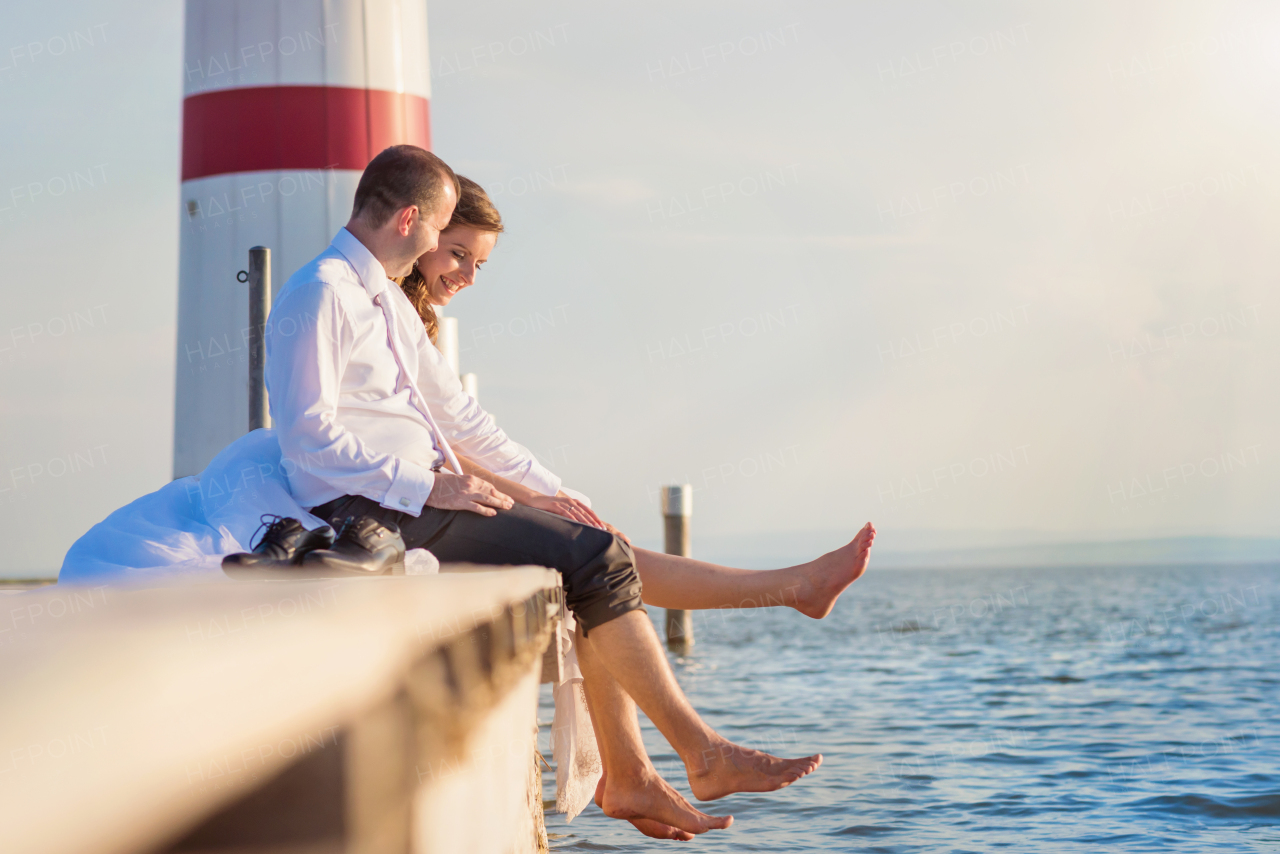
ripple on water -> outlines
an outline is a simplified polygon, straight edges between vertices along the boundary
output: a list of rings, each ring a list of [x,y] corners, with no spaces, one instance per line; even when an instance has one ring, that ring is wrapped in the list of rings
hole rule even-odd
[[[1216,798],[1200,794],[1189,794],[1151,797],[1125,804],[1126,807],[1148,813],[1181,815],[1224,820],[1244,820],[1261,818],[1280,819],[1280,792],[1242,796],[1234,799]]]
[[[863,837],[872,837],[901,832],[903,828],[895,827],[890,827],[859,825],[855,825],[832,831],[830,835],[849,835]]]

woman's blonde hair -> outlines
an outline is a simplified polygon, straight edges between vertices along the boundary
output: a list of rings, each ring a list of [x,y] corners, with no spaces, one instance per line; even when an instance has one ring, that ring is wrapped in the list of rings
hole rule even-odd
[[[458,226],[470,227],[483,232],[498,234],[505,230],[499,213],[484,189],[474,180],[458,175],[460,190],[457,204],[446,229]],[[439,323],[434,307],[428,300],[428,287],[424,276],[415,263],[413,270],[397,282],[415,308],[423,322],[431,341],[435,343],[438,335]]]

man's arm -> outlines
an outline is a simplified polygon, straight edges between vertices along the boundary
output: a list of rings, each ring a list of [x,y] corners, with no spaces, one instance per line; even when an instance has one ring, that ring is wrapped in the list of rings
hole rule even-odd
[[[373,450],[335,419],[342,374],[351,354],[355,333],[332,286],[318,282],[290,291],[273,310],[266,332],[268,353],[267,378],[271,408],[284,458],[306,473],[347,494],[364,495],[383,506],[418,517],[424,505],[447,510],[465,510],[488,516],[496,515],[494,508],[509,509],[514,502],[485,481],[460,473],[436,472],[408,460]]]
[[[270,407],[284,458],[307,474],[347,494],[363,495],[388,508],[418,515],[432,490],[436,475],[424,466],[372,449],[336,420],[342,374],[353,348],[356,331],[344,313],[333,285],[316,281],[291,290],[274,307],[265,333],[268,355],[266,370]]]

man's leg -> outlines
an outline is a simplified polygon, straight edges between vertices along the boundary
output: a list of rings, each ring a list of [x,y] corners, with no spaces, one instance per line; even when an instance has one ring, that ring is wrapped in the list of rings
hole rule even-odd
[[[822,760],[817,755],[789,761],[734,745],[718,735],[697,716],[677,683],[640,599],[641,586],[630,547],[612,534],[520,505],[488,517],[462,511],[438,511],[426,507],[418,518],[391,511],[364,497],[350,497],[325,505],[328,517],[367,514],[398,522],[408,547],[427,546],[442,562],[463,561],[491,564],[527,564],[553,567],[563,574],[567,602],[583,628],[584,643],[590,643],[602,664],[647,715],[684,761],[694,795],[704,801],[743,791],[770,791],[786,786],[816,769]]]
[[[875,534],[875,527],[868,522],[849,544],[807,563],[778,570],[750,570],[733,568],[635,548],[636,566],[643,585],[643,602],[657,607],[687,610],[765,607],[787,605],[808,616],[819,619],[828,614],[843,591],[861,576],[867,567]]]
[[[653,838],[690,841],[697,830],[690,832],[681,827],[705,827],[709,829],[727,827],[732,821],[732,816],[714,817],[697,810],[669,786],[652,765],[643,744],[634,703],[596,658],[589,644],[578,633],[577,658],[584,677],[584,688],[593,727],[600,750],[604,772],[597,789],[595,801],[608,816],[627,820],[644,834]]]
[[[817,769],[823,758],[819,755],[787,760],[736,745],[720,736],[704,723],[693,709],[674,678],[651,622],[645,613],[633,611],[591,629],[589,637],[582,638],[583,645],[590,645],[601,663],[640,707],[673,747],[684,762],[692,791],[699,800],[712,800],[737,792],[767,792],[786,786]]]

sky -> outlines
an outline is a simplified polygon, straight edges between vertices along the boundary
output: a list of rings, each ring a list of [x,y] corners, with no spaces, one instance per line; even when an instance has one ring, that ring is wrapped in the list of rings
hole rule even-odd
[[[464,370],[479,374],[480,400],[506,429],[641,544],[660,543],[659,486],[693,484],[695,556],[755,553],[799,559],[840,543],[871,519],[886,550],[1186,536],[1280,537],[1277,272],[1280,263],[1280,8],[1270,3],[647,2],[643,4],[439,2],[429,4],[434,150],[489,190],[508,225],[478,284],[455,300]],[[53,575],[70,543],[113,510],[163,485],[172,476],[183,4],[127,2],[6,3],[0,7],[0,287],[0,493],[1,575]]]

